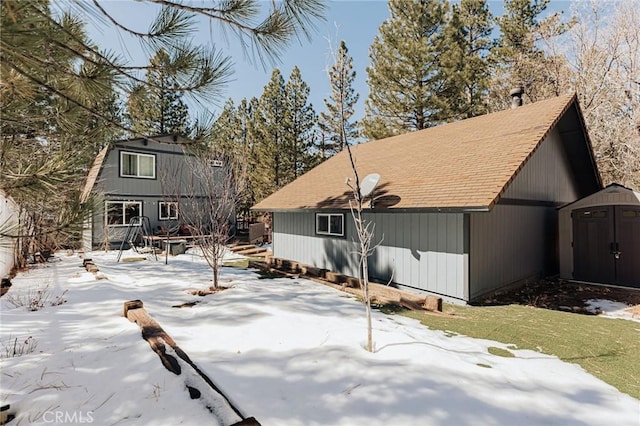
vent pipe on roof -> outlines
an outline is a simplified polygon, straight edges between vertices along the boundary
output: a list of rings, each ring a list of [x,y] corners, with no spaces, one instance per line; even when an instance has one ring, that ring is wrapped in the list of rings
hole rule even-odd
[[[524,88],[521,86],[517,86],[510,91],[510,95],[512,99],[511,108],[514,109],[520,106],[522,106],[523,102],[522,96],[524,93]]]

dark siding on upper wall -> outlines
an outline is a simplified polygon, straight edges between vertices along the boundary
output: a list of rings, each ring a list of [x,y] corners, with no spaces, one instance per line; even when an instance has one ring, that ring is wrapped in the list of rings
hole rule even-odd
[[[561,204],[574,201],[579,198],[578,183],[570,167],[570,161],[562,145],[562,140],[559,131],[555,128],[540,145],[529,160],[507,188],[502,198],[523,200],[549,201]]]
[[[552,274],[558,272],[558,215],[555,206],[574,201],[579,195],[578,186],[563,146],[560,134],[555,128],[542,143],[505,191],[498,203],[490,212],[470,213],[470,279],[471,299],[498,289],[512,283],[541,275]],[[522,201],[537,205],[514,205]]]
[[[175,144],[161,144],[150,142],[145,146],[140,142],[128,142],[124,144],[118,144],[109,152],[105,161],[96,186],[96,190],[108,194],[117,194],[125,196],[142,194],[160,196],[166,193],[178,193],[187,189],[192,183],[192,175],[186,162],[181,145]],[[120,152],[130,152],[155,155],[156,159],[156,175],[155,179],[120,177]]]

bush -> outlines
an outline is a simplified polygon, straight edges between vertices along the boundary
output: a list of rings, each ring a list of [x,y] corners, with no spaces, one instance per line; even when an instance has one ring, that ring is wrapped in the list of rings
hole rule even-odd
[[[24,339],[12,338],[10,337],[6,343],[3,342],[1,343],[3,348],[2,353],[0,353],[0,357],[7,358],[17,357],[22,355],[31,353],[35,351],[37,345],[37,341],[31,336],[27,337],[29,338]]]
[[[42,309],[46,306],[58,306],[66,302],[65,296],[67,292],[67,289],[61,294],[55,297],[51,301],[51,294],[48,283],[44,287],[30,288],[26,295],[17,295],[11,294],[6,297],[9,303],[16,307],[24,307],[30,311],[38,311]]]

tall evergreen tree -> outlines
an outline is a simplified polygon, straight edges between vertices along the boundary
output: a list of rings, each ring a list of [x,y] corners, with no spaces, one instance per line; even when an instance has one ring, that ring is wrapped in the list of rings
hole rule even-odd
[[[27,236],[15,238],[20,253],[18,267],[32,250],[54,249],[69,242],[79,230],[78,222],[87,217],[89,210],[82,206],[79,189],[89,166],[102,144],[117,135],[109,122],[118,120],[119,107],[114,89],[115,81],[114,73],[106,67],[94,63],[92,54],[82,47],[89,43],[82,21],[68,14],[61,16],[57,24],[52,21],[48,0],[29,2],[4,2],[0,4],[2,35],[0,70],[2,77],[0,81],[0,190],[12,197],[20,207],[21,230],[0,228],[0,234]],[[81,98],[86,108],[81,107],[64,96],[65,92]],[[86,56],[79,61],[74,52],[82,51]],[[88,110],[101,110],[101,116],[92,115]]]
[[[242,153],[242,158],[238,159],[238,163],[246,177],[246,183],[239,208],[248,213],[250,208],[258,201],[257,194],[257,189],[260,188],[259,179],[257,179],[258,171],[261,170],[262,162],[259,156],[260,141],[258,138],[257,126],[259,111],[259,100],[254,97],[249,100],[243,99],[239,104],[237,110],[237,120],[239,124],[240,133],[238,143],[241,147],[236,151]]]
[[[468,118],[487,113],[486,98],[489,85],[490,71],[487,58],[493,43],[490,37],[493,27],[493,18],[487,6],[487,0],[461,0],[460,3],[453,4],[451,12],[444,34],[444,45],[446,46],[439,58],[441,66],[445,75],[446,87],[444,96],[446,101],[444,114],[448,120]]]
[[[443,48],[442,37],[448,5],[442,0],[389,0],[390,17],[379,27],[379,33],[374,40],[369,53],[371,64],[367,69],[370,93],[366,103],[366,110],[364,122],[364,134],[367,138],[374,139],[429,127],[441,122],[444,103],[442,99],[444,87],[444,76],[438,62],[438,58]]]
[[[285,86],[286,105],[288,118],[285,122],[287,127],[285,133],[288,137],[287,148],[288,160],[287,162],[289,170],[286,174],[287,181],[292,181],[309,169],[315,163],[314,158],[314,154],[312,151],[314,139],[314,134],[313,130],[317,122],[317,117],[312,105],[308,103],[310,89],[307,83],[302,80],[302,76],[299,69],[296,65],[293,69]]]
[[[210,144],[213,151],[227,158],[241,158],[243,154],[240,150],[240,145],[239,140],[241,136],[241,131],[239,119],[239,112],[236,108],[233,101],[230,97],[223,107],[222,111],[212,126]]]
[[[320,113],[319,126],[321,130],[320,147],[320,156],[323,160],[343,150],[348,143],[352,143],[359,136],[358,123],[352,120],[355,105],[360,97],[352,87],[357,73],[353,69],[353,60],[349,53],[344,39],[335,55],[335,61],[328,73],[331,90],[330,100],[325,99],[324,103],[327,111]]]
[[[279,69],[275,69],[258,102],[258,109],[255,119],[255,129],[258,140],[255,148],[256,154],[260,159],[262,167],[256,171],[255,188],[258,201],[267,196],[288,182],[287,173],[288,166],[286,123],[289,117],[287,111],[287,103],[284,79]]]
[[[182,98],[183,94],[177,81],[172,60],[166,50],[160,48],[150,61],[146,76],[146,84],[136,84],[129,97],[127,105],[129,125],[135,133],[146,135],[166,134],[175,133],[185,134],[189,133],[189,123],[188,108]]]
[[[541,19],[542,14],[547,8],[549,0],[504,0],[505,14],[497,19],[500,29],[500,36],[497,44],[493,50],[491,57],[494,67],[491,96],[491,100],[493,109],[502,109],[509,103],[508,92],[513,87],[522,86],[526,97],[532,101],[540,100],[557,94],[552,90],[555,85],[548,80],[550,76],[548,62],[553,58],[548,58],[540,44],[543,37],[556,37],[565,32],[570,24],[561,23],[559,13]],[[548,30],[553,27],[553,31]]]

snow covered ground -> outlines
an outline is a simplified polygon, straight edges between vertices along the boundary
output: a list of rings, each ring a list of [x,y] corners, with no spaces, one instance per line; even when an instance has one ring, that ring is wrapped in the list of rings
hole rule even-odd
[[[630,306],[624,303],[612,301],[604,299],[592,299],[587,301],[587,309],[591,312],[604,317],[618,319],[625,319],[640,322],[640,310],[636,307]]]
[[[204,297],[192,296],[187,290],[207,288],[212,272],[198,256],[187,254],[156,261],[115,262],[116,253],[89,253],[100,269],[101,280],[83,269],[81,258],[58,253],[56,261],[36,267],[15,277],[11,291],[1,299],[0,397],[2,405],[9,403],[17,416],[14,424],[72,424],[123,425],[226,424],[227,418],[216,419],[200,400],[190,400],[183,377],[168,372],[141,336],[139,327],[121,316],[124,300],[142,299],[148,312],[207,375],[220,387],[247,416],[252,416],[265,425],[640,425],[640,402],[586,373],[580,367],[537,352],[512,349],[515,359],[488,354],[488,346],[507,348],[504,344],[433,331],[408,318],[374,313],[375,353],[362,349],[366,335],[363,306],[350,296],[304,279],[261,279],[252,270],[224,268],[222,282],[231,289]],[[62,295],[68,302],[33,312],[12,305],[7,297],[19,298],[48,284],[51,301]],[[29,337],[38,344],[33,352],[19,357],[5,357],[17,338],[18,345]],[[185,302],[199,302],[191,308],[172,308]]]

